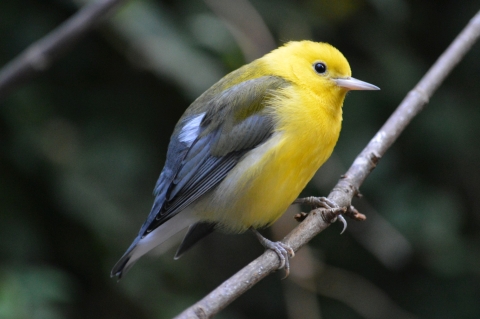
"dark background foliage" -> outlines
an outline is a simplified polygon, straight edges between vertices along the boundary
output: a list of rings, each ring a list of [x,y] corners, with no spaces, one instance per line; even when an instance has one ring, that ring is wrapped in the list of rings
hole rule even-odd
[[[308,39],[332,43],[348,57],[354,76],[382,87],[380,92],[351,92],[344,105],[344,128],[334,154],[305,191],[303,195],[326,195],[342,173],[403,98],[479,8],[477,1],[327,0],[268,0],[230,1],[219,12],[219,1],[129,1],[116,15],[38,77],[11,93],[0,106],[0,318],[170,318],[193,303],[263,251],[252,235],[213,234],[177,262],[172,259],[177,241],[163,245],[154,257],[145,257],[118,283],[109,277],[110,269],[131,242],[147,214],[152,201],[151,192],[162,167],[169,138],[177,119],[195,97],[226,73],[269,49],[271,38],[278,45],[289,40]],[[480,176],[480,107],[480,45],[476,45],[383,159],[361,189],[364,197],[354,203],[369,218],[363,223],[350,221],[348,231],[340,237],[338,224],[329,228],[293,259],[291,278],[280,282],[281,273],[270,276],[223,311],[218,317],[222,318],[480,318],[480,215],[477,208]],[[0,66],[6,63],[73,14],[80,4],[65,0],[0,0]],[[279,239],[295,225],[290,211],[266,234]],[[253,43],[246,40],[260,34],[250,9],[254,8],[272,35]]]

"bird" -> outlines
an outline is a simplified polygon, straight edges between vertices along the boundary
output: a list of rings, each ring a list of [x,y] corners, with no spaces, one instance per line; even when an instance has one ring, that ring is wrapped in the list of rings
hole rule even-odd
[[[201,239],[216,230],[228,233],[241,233],[251,229],[265,248],[275,250],[280,260],[280,267],[288,271],[288,259],[295,254],[287,244],[271,241],[261,235],[257,229],[269,226],[279,218],[294,201],[320,167],[330,156],[339,137],[341,128],[343,103],[347,93],[352,90],[380,90],[375,85],[353,78],[348,61],[341,52],[328,43],[304,40],[288,42],[280,47],[226,75],[202,94],[189,106],[176,124],[168,146],[165,164],[154,189],[154,201],[151,211],[133,242],[111,271],[111,276],[120,279],[134,264],[138,259],[181,230],[188,230],[175,255],[176,260]]]

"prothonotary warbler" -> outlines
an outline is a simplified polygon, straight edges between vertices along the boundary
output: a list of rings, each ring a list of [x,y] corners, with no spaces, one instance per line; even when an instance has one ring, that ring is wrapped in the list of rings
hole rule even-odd
[[[111,275],[121,278],[139,258],[182,229],[189,229],[175,256],[177,258],[201,239],[215,230],[219,230],[231,233],[240,233],[250,229],[254,231],[264,246],[277,252],[283,266],[288,272],[288,258],[293,255],[293,250],[285,244],[270,241],[259,234],[255,229],[269,225],[278,219],[304,188],[317,170],[330,156],[339,136],[342,119],[342,106],[347,92],[351,90],[379,90],[374,85],[352,78],[349,64],[341,52],[329,44],[307,41],[291,42],[228,74],[199,97],[190,105],[176,125],[168,148],[166,162],[154,189],[155,199],[151,211],[132,244],[113,268]]]

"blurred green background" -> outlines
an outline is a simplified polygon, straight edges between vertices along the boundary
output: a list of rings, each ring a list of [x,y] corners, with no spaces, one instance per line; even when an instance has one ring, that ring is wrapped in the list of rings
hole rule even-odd
[[[148,213],[153,199],[151,192],[162,167],[169,138],[177,119],[192,100],[225,74],[286,41],[306,39],[329,42],[341,50],[349,60],[355,77],[382,87],[380,92],[351,92],[344,105],[344,127],[334,154],[304,191],[304,195],[327,195],[336,181],[404,97],[480,7],[478,1],[466,0],[421,1],[383,0],[313,0],[297,1],[279,0],[223,1],[219,0],[149,1],[136,0],[127,3],[109,20],[38,77],[12,92],[0,105],[0,318],[169,318],[181,312],[263,252],[252,234],[236,235],[212,234],[179,260],[174,261],[175,239],[159,248],[154,257],[143,257],[119,283],[109,277],[110,270],[131,242]],[[333,225],[298,253],[292,261],[292,275],[281,282],[282,272],[271,275],[220,313],[217,318],[480,318],[480,214],[477,207],[480,190],[480,44],[476,45],[432,98],[426,109],[416,118],[362,186],[363,199],[353,202],[369,218],[363,223],[350,221],[348,231],[340,236],[340,225]],[[44,36],[76,12],[81,3],[68,0],[0,0],[0,65],[5,65],[29,45]],[[295,207],[265,233],[272,238],[280,238],[295,226]]]

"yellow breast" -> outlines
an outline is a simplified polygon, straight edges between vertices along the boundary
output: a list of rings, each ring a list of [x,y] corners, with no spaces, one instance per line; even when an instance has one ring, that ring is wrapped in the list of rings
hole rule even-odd
[[[280,217],[287,208],[298,196],[317,170],[330,156],[338,139],[342,118],[341,103],[332,113],[332,109],[321,104],[325,102],[315,94],[307,90],[292,86],[288,88],[276,99],[271,102],[272,115],[276,118],[278,124],[275,132],[268,141],[248,153],[216,188],[199,202],[194,208],[202,219],[219,223],[222,227],[231,232],[242,232],[252,226],[256,228],[270,224]]]

